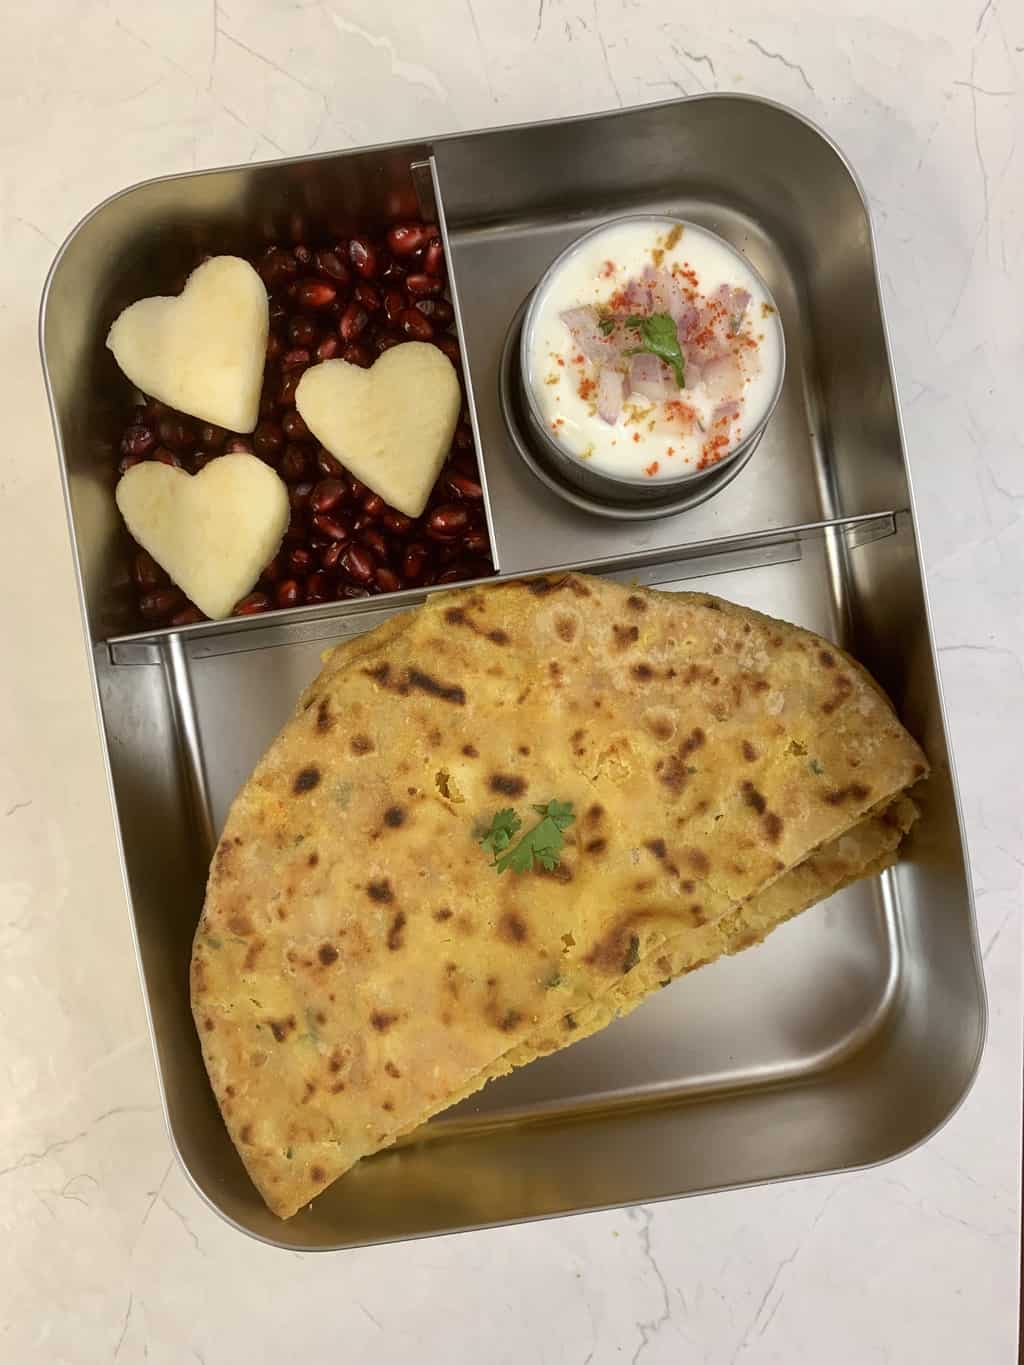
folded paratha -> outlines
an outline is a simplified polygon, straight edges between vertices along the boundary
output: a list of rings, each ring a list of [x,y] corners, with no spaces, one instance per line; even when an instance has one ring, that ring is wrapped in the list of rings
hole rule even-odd
[[[771,928],[856,877],[888,865],[915,810],[900,794],[926,773],[925,758],[869,675],[835,646],[808,632],[702,594],[657,593],[570,574],[447,593],[334,651],[232,806],[213,861],[192,959],[192,1000],[207,1070],[231,1136],[269,1208],[287,1218],[353,1165],[496,1076],[599,1029],[674,977],[760,940]],[[533,804],[571,802],[576,818],[553,870],[498,874],[478,841],[499,809],[515,807],[529,825]]]

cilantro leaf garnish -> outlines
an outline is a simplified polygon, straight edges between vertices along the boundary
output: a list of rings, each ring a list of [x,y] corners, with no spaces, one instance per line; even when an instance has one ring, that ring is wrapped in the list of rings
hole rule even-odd
[[[531,870],[536,862],[544,870],[551,871],[558,865],[560,853],[564,845],[563,832],[575,819],[571,802],[552,801],[531,807],[541,818],[513,847],[509,847],[512,836],[522,827],[519,817],[511,810],[500,811],[480,843],[495,855],[492,864],[499,873],[509,870],[522,874]]]
[[[496,858],[508,848],[513,836],[519,831],[522,822],[517,814],[510,808],[499,811],[493,819],[490,826],[479,841],[484,848]]]
[[[668,313],[656,313],[649,316],[632,315],[625,318],[624,325],[639,332],[643,344],[623,352],[627,356],[645,352],[656,356],[672,367],[679,389],[684,388],[684,358],[680,347],[676,325]]]
[[[598,326],[601,332],[607,337],[615,328],[615,321],[609,317],[605,317],[598,322]]]

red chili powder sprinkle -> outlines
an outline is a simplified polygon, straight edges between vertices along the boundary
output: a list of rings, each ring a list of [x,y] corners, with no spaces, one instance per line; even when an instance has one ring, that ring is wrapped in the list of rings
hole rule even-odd
[[[565,367],[565,360],[560,356],[556,358],[557,360],[557,364],[561,367]]]
[[[596,389],[596,384],[594,380],[585,376],[580,381],[578,387],[578,392],[580,397],[585,400],[591,399]]]
[[[698,470],[704,469],[718,462],[724,455],[729,445],[729,439],[722,434],[711,438],[703,446],[700,460],[697,466]]]
[[[581,353],[577,353],[572,359],[574,364],[582,365],[585,361],[585,356]]]
[[[632,437],[633,443],[639,443],[641,438],[640,432],[634,432]]]
[[[657,474],[660,466],[658,461],[654,461],[644,469],[644,473],[648,476],[653,476]]]
[[[611,260],[605,260],[601,273],[603,277],[607,278],[614,274],[616,270],[615,263]]]

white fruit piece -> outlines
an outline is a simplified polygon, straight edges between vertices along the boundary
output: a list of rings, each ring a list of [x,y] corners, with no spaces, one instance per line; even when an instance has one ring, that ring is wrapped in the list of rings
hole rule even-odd
[[[192,416],[239,433],[252,433],[257,421],[269,325],[268,299],[262,280],[250,264],[239,257],[221,256],[208,260],[191,273],[180,296],[145,298],[127,307],[111,326],[106,342],[125,375],[146,394]]]
[[[385,351],[368,371],[339,359],[323,362],[305,371],[296,389],[296,407],[314,436],[357,478],[395,508],[413,518],[421,514],[450,447],[461,405],[461,392],[454,366],[438,348],[424,342],[406,342]]]
[[[290,510],[286,487],[277,474],[255,456],[238,452],[216,458],[194,476],[156,461],[135,465],[121,478],[116,489],[116,502],[131,534],[208,617],[223,618],[253,587],[263,569],[277,551],[289,521]]]

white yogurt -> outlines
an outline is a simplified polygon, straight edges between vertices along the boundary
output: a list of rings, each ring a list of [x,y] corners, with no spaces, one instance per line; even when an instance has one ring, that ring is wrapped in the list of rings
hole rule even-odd
[[[622,478],[672,479],[709,467],[727,455],[762,423],[776,399],[784,362],[782,330],[775,306],[764,284],[739,253],[715,235],[699,227],[669,219],[624,219],[583,238],[544,284],[531,309],[526,340],[526,378],[539,417],[562,449],[594,468]],[[657,300],[670,298],[684,362],[684,388],[680,391],[672,367],[657,367],[670,385],[665,400],[629,392],[612,422],[598,414],[597,396],[602,370],[609,367],[628,378],[632,361],[623,352],[647,340],[624,319],[663,311]],[[596,308],[602,338],[590,334],[591,350],[603,351],[602,337],[608,337],[609,358],[589,357],[561,315],[573,309]],[[664,284],[648,308],[636,304],[645,268]],[[729,312],[729,295],[721,285],[750,295],[744,313]]]

